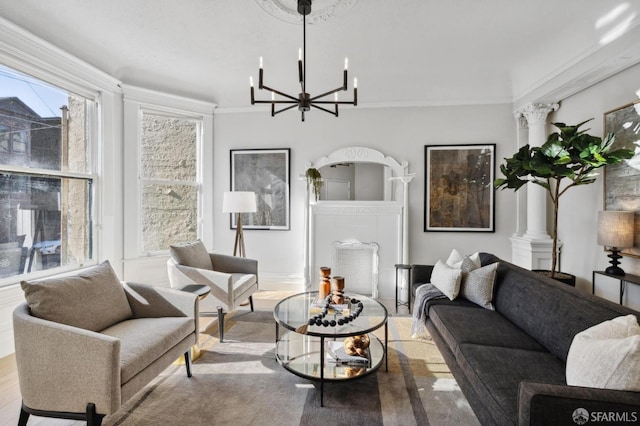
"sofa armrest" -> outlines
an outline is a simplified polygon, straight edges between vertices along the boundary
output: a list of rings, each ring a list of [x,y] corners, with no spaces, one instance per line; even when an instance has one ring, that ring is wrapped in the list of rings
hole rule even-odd
[[[213,268],[216,271],[228,273],[236,273],[251,274],[258,275],[258,260],[215,253],[210,253],[210,257],[212,262]]]
[[[431,278],[432,270],[433,272],[434,265],[427,265],[415,264],[411,266],[411,287],[414,297],[415,295],[415,291],[418,286],[425,283],[429,283]]]
[[[13,319],[16,358],[20,388],[24,404],[31,409],[84,413],[88,402],[95,402],[97,412],[101,414],[109,414],[114,412],[121,406],[120,341],[113,337],[83,329],[42,319],[32,316],[27,304],[23,303],[14,310]]]
[[[565,424],[573,424],[573,413],[579,408],[585,409],[591,417],[590,422],[601,413],[613,413],[621,416],[631,423],[640,420],[640,392],[624,391],[572,386],[547,384],[524,381],[520,383],[518,400],[519,417],[518,426],[536,425]]]

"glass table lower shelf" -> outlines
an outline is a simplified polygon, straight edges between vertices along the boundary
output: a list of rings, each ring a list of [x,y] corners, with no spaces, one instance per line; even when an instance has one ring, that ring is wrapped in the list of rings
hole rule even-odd
[[[334,362],[328,352],[329,342],[336,341],[341,343],[344,339],[338,339],[326,338],[304,335],[293,332],[288,332],[277,342],[276,357],[279,363],[290,372],[304,378],[312,380],[337,381],[347,380],[365,376],[374,372],[379,368],[384,359],[385,351],[382,342],[375,336],[370,334],[370,344],[368,350],[368,362],[360,362],[340,363]],[[325,356],[320,356],[322,348]],[[321,375],[321,368],[325,369]]]

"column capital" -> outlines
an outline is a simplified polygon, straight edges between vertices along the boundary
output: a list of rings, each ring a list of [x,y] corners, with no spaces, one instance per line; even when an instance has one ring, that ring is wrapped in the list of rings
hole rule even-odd
[[[515,111],[514,112],[514,117],[517,119],[521,117],[524,117],[529,125],[546,124],[547,117],[550,112],[555,111],[559,108],[559,103],[550,103],[546,104],[536,103],[530,103]]]

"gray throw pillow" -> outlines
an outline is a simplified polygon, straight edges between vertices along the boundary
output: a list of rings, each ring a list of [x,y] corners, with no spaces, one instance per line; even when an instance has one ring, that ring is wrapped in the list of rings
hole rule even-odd
[[[211,270],[213,269],[211,258],[202,241],[198,239],[198,240],[191,242],[182,244],[170,245],[170,251],[171,255],[175,262],[181,265],[202,269]]]
[[[480,268],[474,269],[464,273],[464,277],[461,284],[460,292],[460,296],[465,298],[470,301],[481,306],[486,309],[495,310],[492,301],[494,284],[495,282],[498,263],[493,263]]]
[[[30,282],[22,281],[21,286],[23,290],[32,315],[47,320],[94,331],[100,331],[119,322],[129,319],[133,316],[124,288],[107,260],[106,261],[98,265],[81,270],[77,275],[39,280]]]

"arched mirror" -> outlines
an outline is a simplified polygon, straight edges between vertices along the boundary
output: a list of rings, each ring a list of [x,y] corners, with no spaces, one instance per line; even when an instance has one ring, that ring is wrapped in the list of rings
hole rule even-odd
[[[347,147],[333,152],[327,156],[319,159],[313,163],[308,163],[306,167],[314,167],[321,173],[323,184],[320,192],[319,201],[402,201],[402,182],[395,182],[393,178],[406,177],[408,165],[406,161],[401,164],[394,159],[383,154],[379,151],[363,147]]]
[[[322,177],[323,183],[320,194],[320,200],[347,200],[370,201],[381,201],[385,200],[384,186],[385,180],[385,170],[386,166],[380,164],[372,163],[345,162],[343,163],[336,163],[322,167],[319,171]]]

